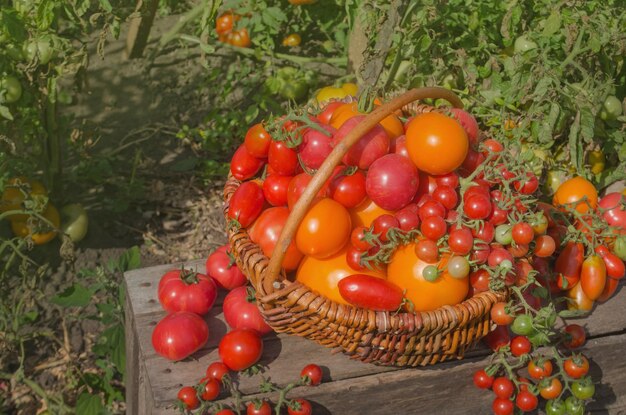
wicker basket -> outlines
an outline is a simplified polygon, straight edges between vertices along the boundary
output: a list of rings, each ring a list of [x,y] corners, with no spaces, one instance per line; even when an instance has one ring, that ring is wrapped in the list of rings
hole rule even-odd
[[[414,102],[426,98],[445,98],[457,107],[463,106],[457,96],[442,88],[423,88],[409,91],[370,113],[332,152],[318,171],[292,210],[283,230],[271,259],[265,256],[259,246],[251,241],[245,229],[228,231],[228,239],[238,264],[256,289],[258,304],[267,322],[277,331],[305,337],[330,348],[337,348],[354,359],[382,365],[409,366],[426,365],[464,356],[465,352],[490,331],[490,311],[493,304],[506,299],[506,292],[484,292],[453,306],[445,306],[433,311],[412,313],[378,312],[337,303],[320,295],[298,281],[289,281],[280,268],[284,252],[314,197],[347,150],[366,132],[381,120],[395,110],[402,109],[414,115],[437,109]],[[228,212],[230,198],[241,182],[230,175],[224,189],[224,214]]]

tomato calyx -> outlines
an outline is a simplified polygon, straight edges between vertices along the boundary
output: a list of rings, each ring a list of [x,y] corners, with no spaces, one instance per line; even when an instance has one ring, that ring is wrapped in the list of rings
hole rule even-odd
[[[197,284],[199,283],[198,274],[197,272],[188,268],[185,268],[184,265],[181,265],[180,274],[180,279],[187,285],[192,285]]]

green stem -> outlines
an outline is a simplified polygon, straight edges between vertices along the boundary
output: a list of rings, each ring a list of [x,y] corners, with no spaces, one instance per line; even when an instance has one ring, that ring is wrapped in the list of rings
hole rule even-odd
[[[62,173],[61,152],[61,146],[57,118],[57,107],[56,103],[57,99],[56,93],[57,87],[57,77],[53,76],[48,79],[46,101],[46,123],[48,150],[48,164],[47,168],[48,174],[48,184],[52,194],[54,193]]]

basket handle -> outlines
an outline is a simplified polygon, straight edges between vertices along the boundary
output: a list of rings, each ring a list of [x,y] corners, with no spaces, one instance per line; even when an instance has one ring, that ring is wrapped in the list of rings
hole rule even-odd
[[[318,192],[331,175],[333,170],[341,161],[343,157],[355,143],[378,123],[395,111],[412,102],[426,98],[445,99],[458,109],[463,107],[461,100],[450,90],[439,87],[425,87],[411,90],[378,107],[368,115],[337,144],[317,171],[294,206],[283,228],[267,267],[262,274],[259,288],[263,291],[263,295],[268,295],[272,293],[278,288],[275,284],[281,271],[281,265],[287,249],[298,227],[308,210]]]

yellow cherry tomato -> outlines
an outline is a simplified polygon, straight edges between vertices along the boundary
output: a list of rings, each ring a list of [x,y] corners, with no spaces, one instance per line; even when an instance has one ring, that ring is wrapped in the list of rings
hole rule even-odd
[[[14,234],[19,237],[24,238],[30,235],[33,241],[37,245],[44,244],[55,238],[57,234],[57,230],[60,225],[60,215],[57,209],[50,203],[48,203],[42,215],[45,218],[52,224],[53,229],[52,230],[49,224],[39,219],[35,219],[29,223],[28,220],[16,219],[11,220],[11,227]]]
[[[292,47],[296,47],[300,45],[301,43],[301,37],[300,35],[296,33],[292,33],[287,36],[283,39],[282,44],[283,46]]]
[[[606,162],[606,158],[604,154],[601,150],[592,150],[588,155],[588,162],[591,168],[592,173],[599,174],[603,172],[605,168]]]
[[[25,192],[32,197],[43,196],[43,197],[47,196],[47,191],[43,185],[43,184],[36,180],[30,180],[24,177],[17,177],[9,180],[7,183],[0,199],[0,213],[2,213],[13,210],[18,210],[23,209],[22,204],[26,198]],[[26,220],[29,215],[23,214],[16,214],[8,217],[13,220]]]

